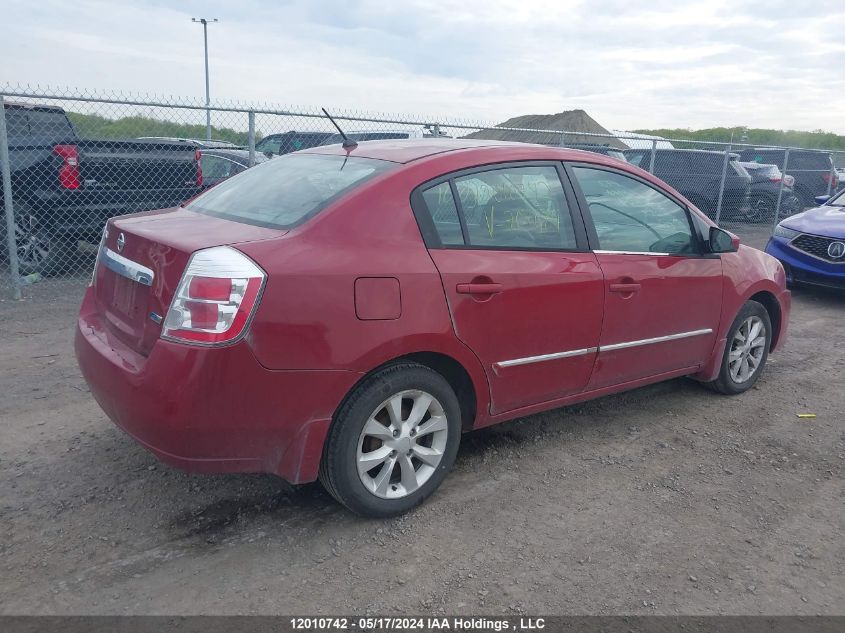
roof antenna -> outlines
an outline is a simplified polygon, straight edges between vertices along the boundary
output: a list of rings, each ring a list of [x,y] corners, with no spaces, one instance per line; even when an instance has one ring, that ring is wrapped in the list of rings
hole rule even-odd
[[[329,114],[325,108],[321,108],[324,113],[328,118],[344,139],[342,145],[343,149],[353,149],[357,147],[358,143],[354,140],[350,140],[330,114]]]

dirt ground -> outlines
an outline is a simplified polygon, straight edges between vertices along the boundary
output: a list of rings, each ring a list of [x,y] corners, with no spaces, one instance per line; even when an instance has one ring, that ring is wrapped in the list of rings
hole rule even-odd
[[[379,521],[358,519],[337,505],[316,483],[296,489],[269,475],[189,476],[161,464],[111,424],[92,400],[74,362],[71,338],[81,287],[47,280],[25,302],[0,301],[0,614],[11,614],[271,614],[565,614],[845,614],[845,415],[845,295],[812,290],[795,290],[789,340],[752,391],[735,398],[717,396],[685,378],[527,418],[464,437],[454,473],[426,505],[402,518]],[[806,412],[818,414],[813,420],[795,417]]]

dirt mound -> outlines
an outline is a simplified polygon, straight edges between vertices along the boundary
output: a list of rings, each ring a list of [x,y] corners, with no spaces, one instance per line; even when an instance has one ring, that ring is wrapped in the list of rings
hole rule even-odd
[[[608,145],[620,149],[627,149],[626,145],[615,139],[593,136],[589,136],[583,133],[600,134],[611,134],[611,132],[602,126],[583,110],[578,109],[547,115],[528,114],[515,117],[496,125],[496,128],[522,128],[518,130],[488,128],[469,134],[464,138],[513,141],[544,144],[562,144],[587,143]],[[533,132],[524,130],[561,130],[569,133],[563,135],[551,132]]]

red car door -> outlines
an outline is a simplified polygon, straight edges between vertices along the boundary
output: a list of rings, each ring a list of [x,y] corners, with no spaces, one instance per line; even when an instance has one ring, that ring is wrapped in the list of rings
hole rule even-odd
[[[687,209],[651,184],[615,170],[602,167],[570,166],[582,206],[586,208],[588,229],[604,278],[605,306],[598,358],[588,388],[599,388],[700,365],[711,356],[719,323],[722,297],[722,268],[719,256],[703,254],[700,239],[692,224]]]
[[[560,167],[553,164],[532,163],[503,165],[457,173],[453,178],[436,180],[415,193],[415,209],[432,258],[440,273],[457,336],[473,350],[483,364],[491,389],[492,415],[580,392],[586,388],[592,371],[600,335],[604,295],[602,274],[594,254],[587,251],[586,233],[575,203],[569,204],[560,180]]]

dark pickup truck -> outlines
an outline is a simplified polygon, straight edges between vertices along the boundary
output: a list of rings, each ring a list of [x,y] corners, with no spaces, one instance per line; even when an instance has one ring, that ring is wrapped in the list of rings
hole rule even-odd
[[[61,272],[72,268],[79,239],[97,244],[106,219],[115,215],[174,206],[198,193],[202,187],[201,155],[196,148],[165,140],[97,140],[80,138],[64,110],[58,107],[6,102],[5,109],[18,257],[21,274]],[[2,256],[7,257],[6,222],[1,222]]]
[[[738,161],[738,154],[730,154],[728,165],[724,166],[724,152],[693,149],[666,149],[660,148],[655,151],[653,174],[677,190],[712,219],[716,218],[723,167],[726,166],[720,220],[749,222],[754,218],[750,202],[751,177]],[[648,171],[651,164],[651,149],[632,149],[624,151],[625,157],[632,163]]]

